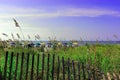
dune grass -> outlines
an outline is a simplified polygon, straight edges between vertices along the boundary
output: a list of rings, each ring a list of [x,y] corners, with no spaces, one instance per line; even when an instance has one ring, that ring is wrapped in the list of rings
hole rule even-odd
[[[50,53],[51,54],[55,54],[57,56],[64,57],[66,61],[69,57],[71,60],[83,62],[90,65],[95,68],[97,68],[103,71],[104,73],[109,72],[115,72],[119,73],[120,71],[120,61],[119,63],[120,57],[120,45],[118,44],[106,44],[104,45],[96,44],[92,45],[88,44],[87,45],[76,47],[68,47],[70,48],[64,47],[58,48],[54,50],[51,50],[44,54],[46,54]],[[3,75],[4,68],[5,54],[6,51],[17,53],[20,53],[25,52],[25,57],[23,66],[24,68],[24,72],[26,69],[26,59],[27,53],[34,54],[35,54],[35,62],[34,67],[35,65],[35,69],[36,71],[37,59],[37,54],[41,54],[39,47],[38,49],[34,48],[16,48],[4,49],[0,48],[0,73],[1,71]],[[14,75],[15,69],[16,58],[15,56],[17,55],[14,55],[13,64],[13,74],[11,75]],[[19,61],[20,61],[18,65],[19,66],[18,68],[18,72],[16,73],[20,74],[21,57],[20,56]],[[32,57],[31,55],[30,57],[29,72],[31,68]],[[9,65],[10,63],[10,55],[9,53],[8,60],[8,67],[11,65]],[[42,65],[41,61],[40,64],[39,68],[41,71],[41,63]],[[46,64],[47,60],[45,57],[45,62]],[[7,76],[9,72],[9,69],[8,68],[7,73],[8,71]],[[50,64],[52,64],[52,60],[51,59]]]
[[[105,72],[105,73],[109,71],[111,72],[116,71],[114,72],[119,72],[120,70],[120,61],[119,63],[120,57],[120,45],[118,44],[119,45],[113,44],[106,44],[104,45],[96,44],[94,45],[90,45],[82,46],[73,48],[63,49],[65,48],[61,49],[55,50],[50,51],[50,53],[56,53],[56,55],[63,56],[67,59],[69,57],[74,60],[76,60],[87,63],[91,64],[91,65],[100,69],[104,72]]]

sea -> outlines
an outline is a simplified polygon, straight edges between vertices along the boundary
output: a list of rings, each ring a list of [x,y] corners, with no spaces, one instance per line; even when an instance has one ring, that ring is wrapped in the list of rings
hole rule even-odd
[[[79,45],[92,44],[120,44],[120,41],[78,41],[78,45],[81,46]],[[63,43],[69,43],[71,41],[60,41]],[[40,43],[41,41],[33,41],[33,43]],[[42,41],[43,42],[47,43],[46,44],[50,42],[48,41]]]

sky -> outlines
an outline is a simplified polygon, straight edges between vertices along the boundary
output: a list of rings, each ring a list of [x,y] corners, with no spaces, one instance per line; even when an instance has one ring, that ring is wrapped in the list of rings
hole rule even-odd
[[[31,39],[35,41],[35,37],[34,36],[38,34],[41,38],[41,40],[48,40],[48,37],[55,38],[55,36],[57,40],[80,40],[81,38],[84,40],[120,40],[120,0],[0,0],[0,37],[2,40],[11,38],[12,39],[11,33],[13,34],[16,39],[17,39],[17,35],[15,34],[19,33],[20,36],[23,40],[23,37],[19,28],[20,27],[15,27],[15,22],[14,24],[13,18],[16,19],[16,20],[21,28],[26,40],[29,40],[28,35],[30,35]],[[7,37],[1,34],[4,33],[8,35],[8,37]]]

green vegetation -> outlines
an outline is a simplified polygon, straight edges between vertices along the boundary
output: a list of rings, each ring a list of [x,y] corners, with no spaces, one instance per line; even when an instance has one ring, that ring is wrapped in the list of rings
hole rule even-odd
[[[61,51],[61,49],[57,50],[53,50],[49,53],[56,53],[56,55],[63,56],[66,58],[70,57],[71,59],[75,60],[79,60],[79,61],[87,63],[93,66],[94,67],[98,68],[102,70],[104,71],[102,72],[106,72],[105,73],[109,71],[110,72],[119,72],[120,70],[120,47],[119,43],[118,45],[114,44],[108,44],[104,45],[96,44],[94,45],[89,45],[83,46],[72,48],[64,49],[64,47]]]
[[[98,44],[91,45],[89,44],[85,44],[87,45],[76,47],[61,47],[54,49],[56,50],[51,50],[45,53],[45,55],[46,57],[48,53],[53,54],[53,53],[57,56],[64,57],[66,61],[69,57],[71,60],[83,62],[87,64],[92,65],[90,66],[101,70],[105,73],[108,72],[115,72],[119,73],[120,71],[120,45],[118,44],[106,44],[102,45]],[[35,69],[33,70],[36,70],[37,60],[37,54],[41,54],[43,52],[39,52],[42,50],[39,48],[10,48],[11,49],[4,48],[6,49],[0,48],[0,72],[3,72],[4,70],[5,52],[7,51],[16,53],[20,53],[25,52],[25,57],[23,66],[25,71],[26,69],[26,62],[27,58],[26,60],[27,53],[34,54],[35,54],[35,65],[34,63]],[[14,75],[15,69],[16,57],[14,57],[13,60],[13,74],[11,75]],[[18,70],[19,75],[20,73],[21,57],[20,56],[19,61],[20,61],[18,67],[19,65]],[[32,56],[31,54],[30,58],[29,71],[31,68]],[[8,63],[8,67],[11,65],[9,65],[10,63],[10,56],[9,54]],[[40,69],[39,67],[40,71],[42,67],[41,66],[42,63],[40,61],[40,67],[39,65]],[[45,58],[45,65],[47,61],[47,58]],[[50,60],[50,64],[52,64],[52,59]],[[9,69],[6,71],[9,72]],[[42,57],[41,55],[39,56]],[[16,56],[15,54],[14,56]],[[50,57],[52,58],[52,56]]]

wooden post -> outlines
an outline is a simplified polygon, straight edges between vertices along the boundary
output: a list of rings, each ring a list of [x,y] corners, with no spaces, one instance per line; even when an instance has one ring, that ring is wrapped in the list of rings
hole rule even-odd
[[[58,55],[58,62],[57,73],[57,80],[59,80],[59,76],[60,70],[60,60]]]
[[[26,70],[26,80],[27,80],[28,76],[28,72],[29,66],[29,52],[27,55],[27,59]]]
[[[70,80],[70,58],[68,58],[68,80]]]
[[[8,51],[6,52],[5,61],[4,72],[4,80],[6,80],[6,74],[7,68],[8,56]]]
[[[76,77],[75,66],[73,59],[72,61],[73,73],[74,80],[76,80]]]
[[[33,68],[34,70],[34,53],[32,56],[32,64],[31,75],[31,80],[34,80],[33,76],[34,72]]]
[[[64,68],[65,70],[64,65],[64,57],[62,57],[62,62],[63,74],[63,80],[65,80],[65,71]]]
[[[44,56],[45,56],[43,52],[42,61],[42,80],[44,80]]]
[[[104,74],[102,72],[102,76],[103,80],[106,80],[106,78]]]
[[[38,80],[39,68],[39,55],[38,53],[37,62],[37,80]]]
[[[10,71],[9,76],[9,80],[11,80],[11,77],[12,69],[13,57],[13,51],[11,54],[10,66]]]
[[[20,80],[22,80],[23,66],[24,56],[24,52],[22,52],[21,64],[21,68],[20,75]]]
[[[91,80],[91,76],[90,71],[91,73],[90,68],[89,64],[88,63],[87,67],[88,79],[89,80]]]
[[[94,67],[92,70],[93,78],[93,80],[96,80],[95,73]]]
[[[47,80],[49,80],[49,62],[50,54],[48,54],[47,65]]]
[[[52,80],[54,80],[54,64],[55,58],[55,54],[53,54],[52,66]]]
[[[80,80],[80,62],[78,62],[78,80]]]
[[[83,75],[83,80],[86,80],[85,70],[84,67],[85,69],[84,64],[82,61],[82,65]]]
[[[19,53],[17,53],[16,64],[15,73],[14,80],[16,80],[18,67],[18,61]]]

